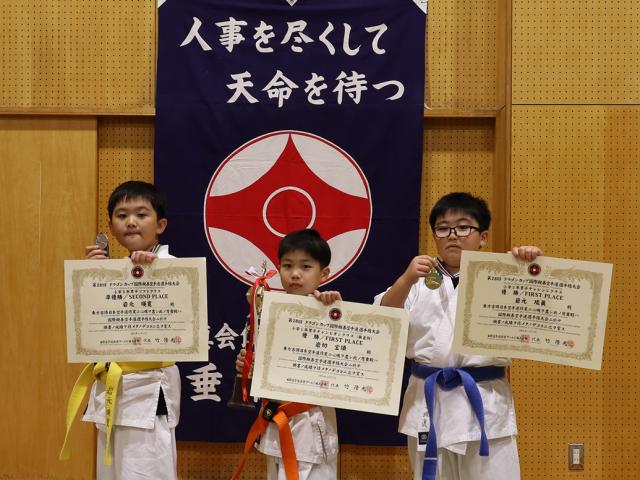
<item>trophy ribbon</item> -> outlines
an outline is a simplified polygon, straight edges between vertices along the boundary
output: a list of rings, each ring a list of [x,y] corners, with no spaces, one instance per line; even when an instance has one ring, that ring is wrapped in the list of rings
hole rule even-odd
[[[242,375],[242,393],[243,401],[247,402],[249,397],[247,389],[248,378],[252,362],[253,362],[254,337],[256,317],[260,317],[262,302],[262,292],[270,290],[267,280],[277,274],[276,270],[263,271],[264,273],[256,278],[251,289],[250,311],[249,328],[249,336],[246,355],[244,361]]]

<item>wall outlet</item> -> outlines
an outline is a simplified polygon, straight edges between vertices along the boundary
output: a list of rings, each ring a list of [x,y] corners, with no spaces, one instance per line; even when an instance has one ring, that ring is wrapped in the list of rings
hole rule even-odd
[[[584,470],[584,443],[572,443],[568,445],[568,464],[569,470]]]

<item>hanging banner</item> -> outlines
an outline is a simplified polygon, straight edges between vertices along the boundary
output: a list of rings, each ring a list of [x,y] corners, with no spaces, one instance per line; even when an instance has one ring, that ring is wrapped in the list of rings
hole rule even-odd
[[[180,364],[183,383],[181,419],[176,435],[183,440],[243,441],[256,413],[227,408],[235,376],[235,358],[241,346],[248,306],[244,295],[255,278],[249,269],[277,268],[277,246],[282,237],[295,229],[314,228],[328,241],[332,251],[331,274],[321,288],[339,290],[346,301],[370,303],[417,253],[423,132],[425,2],[409,0],[169,0],[159,3],[157,103],[155,159],[155,183],[167,195],[169,227],[163,238],[177,257],[207,257],[209,340],[209,362]],[[337,411],[342,443],[393,444],[402,442],[394,416]],[[282,290],[278,275],[268,280],[273,291]]]

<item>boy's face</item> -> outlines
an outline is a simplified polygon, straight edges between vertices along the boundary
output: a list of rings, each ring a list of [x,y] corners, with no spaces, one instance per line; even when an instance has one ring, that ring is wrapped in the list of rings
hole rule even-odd
[[[455,273],[459,270],[462,250],[478,250],[486,244],[488,239],[488,230],[481,232],[479,230],[473,229],[468,237],[459,237],[451,231],[448,237],[444,238],[439,238],[434,235],[439,257],[443,260],[444,264]],[[435,228],[442,227],[456,227],[464,225],[479,228],[479,223],[473,218],[464,212],[448,211],[445,215],[437,218],[435,224]]]
[[[136,251],[147,251],[158,243],[158,236],[165,230],[167,223],[167,219],[157,219],[157,213],[149,201],[141,197],[137,198],[129,198],[116,204],[110,223],[110,231],[120,244],[131,252]]]
[[[290,294],[305,295],[313,293],[323,281],[327,279],[329,274],[329,267],[321,268],[320,263],[305,252],[297,250],[283,255],[280,261],[279,271],[281,282],[286,292]]]

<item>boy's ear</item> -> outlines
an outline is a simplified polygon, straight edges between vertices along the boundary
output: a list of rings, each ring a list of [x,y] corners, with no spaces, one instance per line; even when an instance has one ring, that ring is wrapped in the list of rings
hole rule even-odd
[[[321,271],[321,275],[320,277],[323,282],[327,279],[330,273],[330,270],[328,266],[326,267],[324,267]]]
[[[490,231],[486,230],[480,233],[480,246],[483,247],[488,243],[489,232]]]
[[[158,236],[159,235],[163,233],[167,227],[168,221],[166,218],[163,218],[159,220],[158,221],[156,232]]]

